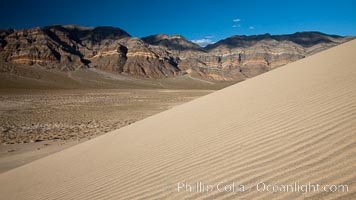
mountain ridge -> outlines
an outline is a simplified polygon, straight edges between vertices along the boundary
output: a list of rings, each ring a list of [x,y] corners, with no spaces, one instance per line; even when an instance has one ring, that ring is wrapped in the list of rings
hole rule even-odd
[[[54,25],[43,27],[38,27],[20,30],[0,30],[0,63],[6,63],[32,65],[47,69],[54,69],[62,71],[74,71],[80,69],[95,68],[112,73],[136,77],[143,77],[152,79],[181,76],[188,74],[195,77],[220,81],[243,80],[257,75],[345,42],[354,38],[326,34],[318,32],[297,32],[292,34],[278,35],[267,34],[246,36],[235,35],[224,39],[203,48],[180,35],[157,34],[139,38],[133,37],[123,29],[108,26],[90,27],[84,27],[76,25]],[[11,70],[5,69],[4,64],[0,67],[2,72],[11,73]]]

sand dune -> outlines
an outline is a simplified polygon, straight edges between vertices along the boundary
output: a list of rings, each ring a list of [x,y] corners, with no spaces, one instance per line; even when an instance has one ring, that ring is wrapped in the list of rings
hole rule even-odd
[[[7,172],[0,175],[0,199],[310,199],[354,199],[356,195],[355,183],[356,179],[355,165],[356,141],[356,40],[355,40],[224,89],[140,121],[97,138]],[[275,192],[261,191],[262,183],[279,186],[297,184],[320,184],[325,191],[295,192]],[[221,186],[232,183],[246,186],[246,192],[226,191]],[[213,189],[204,192],[195,187],[190,193],[188,185],[194,186],[197,181],[207,186],[211,185]],[[336,192],[330,192],[325,185],[334,185],[338,187]],[[348,186],[348,192],[341,190],[341,186]]]

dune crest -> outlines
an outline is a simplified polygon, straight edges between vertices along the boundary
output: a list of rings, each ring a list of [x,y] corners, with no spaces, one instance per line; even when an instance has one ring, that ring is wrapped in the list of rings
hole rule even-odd
[[[353,199],[356,192],[355,186],[356,118],[356,40],[349,42],[216,92],[135,123],[97,138],[7,172],[0,175],[0,189],[1,199],[206,199],[306,199]],[[348,185],[348,192],[278,192],[258,191],[257,185],[261,182],[267,184],[280,185],[304,184],[308,183],[326,185]],[[247,190],[243,192],[221,191],[215,187],[223,182],[221,186],[235,183],[246,186]],[[214,188],[210,192],[209,184]]]

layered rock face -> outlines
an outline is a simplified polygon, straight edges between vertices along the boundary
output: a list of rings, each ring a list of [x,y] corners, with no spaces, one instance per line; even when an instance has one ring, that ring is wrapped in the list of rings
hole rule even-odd
[[[172,77],[187,74],[197,77],[218,80],[242,80],[265,72],[277,67],[297,60],[312,54],[353,39],[352,37],[343,37],[323,34],[316,32],[305,32],[288,35],[280,35],[274,36],[269,34],[253,36],[233,36],[203,48],[179,35],[170,36],[162,34],[145,37],[141,39],[132,37],[122,29],[110,27],[87,28],[73,25],[65,26],[56,25],[40,28],[35,28],[17,31],[11,30],[0,30],[0,59],[4,62],[26,64],[46,68],[54,68],[64,71],[69,71],[93,67],[110,72],[138,77],[157,78]]]
[[[128,49],[127,55],[127,60],[124,66],[123,72],[127,74],[134,75],[138,75],[155,78],[164,77],[171,77],[177,75],[180,71],[177,66],[177,62],[166,52],[160,49],[151,48],[141,40],[136,38],[130,38],[125,44]]]
[[[6,43],[3,47],[1,53],[5,61],[15,63],[20,63],[33,65],[36,64],[48,68],[57,68],[61,70],[73,70],[87,66],[90,62],[86,57],[92,57],[95,44],[96,32],[102,28],[91,30],[79,27],[75,27],[71,26],[67,27],[59,26],[51,26],[51,27],[27,29],[27,30],[16,31],[6,36],[4,39]],[[99,32],[100,37],[109,37],[101,32]],[[110,34],[114,35],[118,33],[113,33],[109,30]]]
[[[353,39],[353,37],[343,37],[323,34],[318,32],[305,32],[288,35],[281,35],[273,36],[268,34],[253,36],[233,36],[206,47],[201,51],[196,51],[188,50],[175,53],[182,59],[178,66],[183,69],[195,74],[204,75],[207,77],[219,80],[230,80],[243,79],[255,76],[275,68],[300,59],[315,53]]]

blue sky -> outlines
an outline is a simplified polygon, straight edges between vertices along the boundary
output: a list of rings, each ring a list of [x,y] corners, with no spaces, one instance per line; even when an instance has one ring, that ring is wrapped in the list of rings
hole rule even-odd
[[[233,0],[177,0],[173,1],[165,0],[127,0],[123,1],[105,0],[64,0],[58,1],[44,0],[20,1],[10,0],[2,0],[0,16],[0,28],[12,28],[19,29],[37,26],[44,26],[54,24],[75,24],[94,27],[101,25],[107,25],[122,28],[135,37],[141,37],[158,33],[175,34],[180,34],[188,39],[207,43],[217,41],[233,35],[251,35],[268,33],[273,34],[280,34],[293,33],[299,31],[318,31],[330,34],[347,35],[356,35],[356,0],[321,1],[303,0],[291,1],[287,0],[281,1]]]

